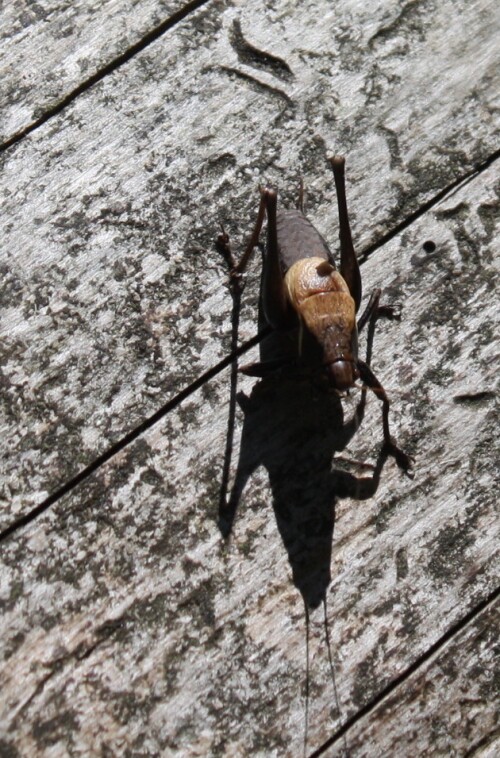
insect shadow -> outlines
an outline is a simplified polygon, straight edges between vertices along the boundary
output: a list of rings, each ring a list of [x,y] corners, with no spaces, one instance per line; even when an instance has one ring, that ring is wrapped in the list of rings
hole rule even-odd
[[[388,453],[383,447],[375,466],[363,466],[372,474],[354,475],[345,469],[345,461],[334,459],[351,440],[363,418],[366,400],[366,390],[362,390],[361,397],[351,418],[345,420],[341,399],[328,385],[319,374],[313,375],[302,367],[291,364],[271,372],[256,383],[249,396],[237,391],[238,367],[235,361],[232,372],[229,421],[224,472],[219,501],[219,528],[226,538],[231,533],[238,506],[245,487],[253,473],[261,466],[268,472],[274,513],[279,531],[288,556],[294,584],[301,594],[306,608],[313,609],[326,601],[326,593],[331,580],[331,562],[335,517],[335,506],[339,498],[367,499],[375,495]],[[282,364],[288,348],[292,354],[298,337],[291,332],[288,345],[282,334],[272,332],[261,341],[260,356],[263,365]],[[229,492],[229,478],[237,403],[244,414],[238,463],[232,485]],[[233,296],[233,336],[237,334],[239,315],[239,295],[237,291]],[[374,331],[371,326],[368,331],[368,362],[370,358]],[[258,321],[264,328],[265,322],[262,312]]]
[[[216,244],[228,264],[233,301],[231,350],[238,356],[238,328],[244,272],[255,248],[260,247],[262,255],[262,274],[259,304],[260,362],[241,368],[245,373],[261,378],[249,397],[237,393],[238,369],[236,359],[232,365],[229,423],[219,509],[221,531],[227,535],[231,530],[239,499],[251,474],[261,465],[268,470],[277,524],[289,556],[294,581],[308,607],[314,608],[325,598],[330,579],[331,550],[337,498],[347,496],[361,500],[374,495],[385,459],[391,454],[402,471],[412,477],[412,458],[401,449],[389,433],[389,398],[369,366],[376,321],[380,318],[399,320],[399,308],[380,304],[381,289],[374,290],[363,313],[356,319],[362,298],[361,275],[351,236],[345,189],[345,159],[339,155],[328,159],[334,174],[339,217],[340,267],[338,271],[326,242],[303,213],[303,184],[301,182],[297,210],[277,210],[277,191],[263,187],[253,232],[238,262],[223,226]],[[364,413],[367,387],[382,401],[383,448],[371,477],[357,477],[333,465],[334,454],[342,451],[358,428]],[[245,415],[239,461],[233,486],[227,499],[237,399]],[[349,392],[359,378],[363,383],[360,402],[352,419],[345,423],[339,396]],[[358,333],[368,326],[367,360],[359,360]],[[265,217],[267,221],[267,246],[260,245],[260,234]]]
[[[340,267],[338,271],[327,244],[303,213],[303,182],[296,211],[277,211],[277,191],[263,187],[254,230],[238,262],[224,228],[216,243],[228,266],[233,304],[231,351],[233,356],[227,440],[219,505],[219,526],[226,538],[231,532],[241,496],[250,477],[261,466],[268,471],[275,518],[290,563],[293,580],[304,601],[306,628],[306,678],[304,756],[307,752],[309,714],[309,611],[323,603],[326,641],[336,706],[341,717],[328,629],[327,593],[331,580],[331,563],[336,504],[342,496],[364,501],[376,494],[384,462],[390,454],[401,470],[411,477],[412,459],[397,444],[389,432],[389,400],[382,385],[369,368],[375,327],[378,318],[399,319],[398,308],[379,305],[381,290],[374,290],[363,313],[357,318],[362,293],[361,274],[352,242],[345,194],[344,159],[337,155],[330,159],[336,185],[339,216]],[[259,308],[260,362],[240,368],[244,373],[260,378],[249,396],[238,392],[238,333],[243,274],[256,246],[262,252],[262,272]],[[356,476],[341,468],[338,453],[342,452],[362,422],[368,387],[382,402],[382,426],[384,443],[375,466],[369,476]],[[229,485],[237,402],[244,413],[239,459],[231,489]],[[346,422],[340,396],[349,392],[359,378],[363,383],[360,400],[352,417]],[[366,362],[359,359],[358,334],[366,325],[368,333]],[[260,245],[260,233],[265,216],[267,220],[267,245]]]

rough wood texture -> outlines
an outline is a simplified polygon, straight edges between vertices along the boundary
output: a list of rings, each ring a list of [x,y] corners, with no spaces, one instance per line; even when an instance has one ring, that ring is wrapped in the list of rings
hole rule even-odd
[[[187,4],[179,0],[141,0],[140,4],[132,0],[105,0],[97,3],[92,0],[78,0],[74,2],[59,0],[44,4],[27,0],[18,0],[0,5],[0,43],[2,51],[2,75],[0,81],[0,101],[2,105],[0,117],[0,143],[5,143],[30,128],[49,111],[56,109],[72,92],[123,55],[156,27],[167,23],[170,16]]]
[[[349,733],[348,752],[361,757],[403,755],[433,756],[440,755],[480,755],[484,758],[497,755],[499,746],[498,705],[499,688],[498,683],[499,664],[498,633],[500,618],[497,600],[460,633],[392,695]],[[344,755],[346,744],[339,740],[339,745],[328,750],[325,755],[331,757]]]
[[[356,240],[365,251],[415,211],[416,219],[367,257],[362,269],[365,294],[375,285],[404,307],[402,324],[380,324],[374,339],[373,367],[393,398],[392,432],[416,458],[416,479],[409,481],[388,460],[378,482],[351,461],[375,463],[381,439],[379,402],[370,398],[361,428],[346,447],[340,427],[352,417],[358,397],[339,404],[298,380],[257,382],[241,377],[235,446],[229,493],[238,505],[231,539],[225,544],[216,522],[229,401],[229,372],[221,372],[75,488],[1,543],[0,755],[298,755],[304,743],[306,652],[303,598],[315,606],[325,595],[340,710],[335,705],[321,606],[310,614],[308,749],[320,748],[351,720],[345,736],[351,755],[365,755],[367,739],[389,753],[404,735],[406,754],[437,754],[443,745],[442,729],[421,730],[447,712],[452,753],[494,749],[495,725],[491,709],[462,705],[460,722],[455,719],[447,657],[456,646],[483,699],[492,682],[486,618],[498,583],[496,349],[498,262],[498,173],[492,117],[494,34],[491,3],[386,2],[369,11],[361,4],[281,3],[264,8],[258,3],[209,3],[4,155],[3,189],[5,200],[3,320],[5,339],[2,445],[5,453],[3,526],[9,525],[224,355],[229,345],[231,302],[212,240],[221,216],[237,241],[247,230],[259,180],[270,179],[283,188],[282,200],[292,202],[300,173],[307,183],[309,215],[330,241],[336,238],[332,182],[324,163],[325,150],[348,152],[348,188]],[[242,337],[255,334],[257,276],[250,274],[242,317]],[[478,162],[492,164],[460,187],[444,191]],[[422,678],[440,685],[422,697]],[[445,193],[425,214],[421,204]],[[326,749],[338,754],[343,738]]]
[[[325,433],[325,398],[319,416],[299,414],[305,391],[294,408],[292,383],[284,409],[271,385],[253,411],[268,420],[259,437],[246,439],[246,453],[255,444],[268,469],[256,473],[244,492],[230,544],[225,548],[215,524],[226,419],[227,376],[215,380],[103,468],[96,476],[3,546],[4,611],[1,638],[6,662],[1,682],[3,720],[10,728],[8,744],[27,754],[69,744],[70,753],[135,751],[195,754],[298,754],[304,733],[305,634],[302,601],[289,580],[293,569],[297,585],[322,592],[333,543],[332,581],[328,591],[328,605],[342,720],[354,715],[494,589],[498,563],[492,382],[490,329],[498,310],[490,295],[494,274],[494,170],[489,171],[437,206],[363,265],[367,287],[381,283],[404,303],[405,323],[382,327],[376,341],[376,370],[394,392],[394,421],[400,437],[418,457],[415,481],[403,480],[391,462],[386,465],[376,495],[366,503],[354,498],[337,503],[335,529],[329,521],[337,479],[330,482],[327,501],[320,500],[331,465],[321,457],[331,444]],[[338,727],[320,609],[311,619],[309,745],[320,745]],[[373,461],[380,438],[379,407],[372,399],[361,429],[341,457]],[[430,236],[438,247],[427,255],[420,244]],[[467,310],[451,306],[450,297],[469,303]],[[243,380],[247,394],[253,382]]]
[[[255,206],[257,182],[267,179],[294,193],[300,173],[310,189],[309,213],[328,238],[335,239],[331,178],[323,164],[326,150],[349,154],[349,190],[356,240],[362,250],[478,163],[488,159],[496,145],[492,111],[496,90],[492,72],[496,43],[487,2],[479,8],[464,2],[459,14],[455,3],[384,3],[366,11],[366,3],[346,3],[328,13],[319,3],[278,3],[272,8],[215,1],[183,22],[79,98],[63,112],[3,156],[4,234],[3,327],[4,403],[2,419],[3,527],[31,509],[223,355],[228,306],[220,285],[224,278],[212,241],[219,219],[245,229]],[[279,60],[250,52],[242,31],[250,36],[251,47],[279,53]],[[254,311],[242,329],[242,337],[254,334]],[[481,49],[472,67],[463,52]]]

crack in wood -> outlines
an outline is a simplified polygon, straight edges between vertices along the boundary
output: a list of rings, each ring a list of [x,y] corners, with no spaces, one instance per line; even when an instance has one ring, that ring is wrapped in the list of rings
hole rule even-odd
[[[261,70],[266,70],[278,78],[285,81],[289,81],[295,78],[293,73],[286,61],[265,51],[259,49],[247,41],[242,32],[240,20],[235,19],[229,37],[230,43],[237,55],[240,62]]]
[[[82,94],[127,63],[136,55],[141,52],[193,12],[207,4],[209,0],[190,0],[185,6],[162,21],[149,32],[142,36],[139,40],[68,93],[56,104],[31,123],[17,132],[10,138],[0,145],[0,153],[7,150],[60,113]]]
[[[266,328],[203,374],[196,380],[187,386],[143,422],[122,438],[108,448],[98,457],[34,508],[0,532],[0,542],[30,523],[60,499],[73,490],[113,457],[138,438],[194,392],[217,375],[237,358],[258,344],[271,332]],[[450,194],[454,193],[456,189],[480,174],[500,158],[499,149],[471,171],[462,176],[442,190],[377,241],[358,254],[359,263],[365,262],[372,254]]]
[[[496,392],[489,390],[483,390],[485,391],[470,392],[457,395],[453,397],[454,402],[458,404],[474,404],[479,403],[484,400],[490,400],[496,398]]]
[[[285,92],[279,88],[271,85],[255,77],[250,74],[229,66],[221,66],[217,69],[224,72],[230,76],[234,76],[250,83],[255,88],[258,90],[262,90],[285,101],[288,106],[295,108],[295,104],[292,98]]]
[[[75,488],[93,474],[104,464],[130,444],[188,397],[245,353],[260,342],[270,332],[270,328],[263,330],[239,347],[235,352],[230,354],[186,387],[138,426],[107,449],[76,475],[44,500],[40,504],[12,523],[0,533],[0,542],[6,539],[21,528],[29,524],[56,502]]]
[[[500,150],[497,150],[485,160],[441,190],[404,219],[388,232],[380,237],[377,241],[368,246],[365,250],[358,254],[358,258],[361,263],[365,262],[374,252],[407,228],[413,223],[445,198],[453,194],[460,188],[489,168],[494,162],[500,158]]]
[[[308,758],[317,758],[336,742],[342,738],[353,726],[370,713],[395,690],[406,681],[434,656],[442,650],[456,635],[462,631],[482,613],[494,605],[500,594],[500,587],[497,588],[481,601],[456,623],[449,628],[445,633],[375,697],[352,716],[321,746],[312,753]]]

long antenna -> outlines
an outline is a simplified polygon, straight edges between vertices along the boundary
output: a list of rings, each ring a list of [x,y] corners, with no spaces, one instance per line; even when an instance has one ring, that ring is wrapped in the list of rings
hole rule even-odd
[[[306,630],[306,672],[305,695],[305,718],[304,739],[303,756],[306,758],[307,754],[308,733],[309,717],[309,698],[310,694],[309,687],[309,678],[310,674],[309,657],[310,629],[310,624],[309,609],[305,600],[304,599]]]
[[[328,621],[327,606],[326,593],[323,600],[324,614],[324,619],[325,637],[328,655],[330,669],[333,687],[335,704],[339,721],[341,721],[341,713],[336,680],[335,670],[332,653],[330,639],[330,634]],[[344,732],[343,736],[344,750],[346,758],[348,758],[348,752],[346,736]]]

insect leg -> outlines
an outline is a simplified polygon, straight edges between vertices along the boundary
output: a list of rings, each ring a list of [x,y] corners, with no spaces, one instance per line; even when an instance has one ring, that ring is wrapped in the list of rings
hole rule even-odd
[[[267,190],[264,200],[267,213],[267,246],[263,262],[263,270],[261,296],[264,313],[267,321],[276,330],[287,329],[294,325],[296,318],[287,300],[284,282],[280,264],[277,234],[277,193],[272,190]]]
[[[255,225],[244,252],[238,263],[236,261],[232,252],[230,244],[229,237],[225,231],[224,227],[222,227],[222,232],[217,239],[216,244],[219,251],[223,254],[227,261],[230,268],[231,278],[238,279],[245,269],[253,251],[258,242],[265,215],[267,196],[270,191],[266,188],[260,190],[261,195],[257,217]]]
[[[381,291],[378,287],[372,293],[369,301],[365,309],[358,320],[357,325],[358,334],[362,330],[368,321],[375,321],[379,318],[386,318],[389,320],[400,320],[400,311],[398,306],[384,305],[380,305],[379,303]]]
[[[367,364],[362,361],[358,360],[357,365],[361,380],[381,399],[382,403],[384,446],[388,453],[395,458],[398,466],[411,477],[412,458],[402,451],[397,445],[391,437],[389,427],[389,414],[390,404],[384,388],[380,383]]]
[[[361,278],[358,261],[353,246],[348,214],[345,187],[345,159],[340,156],[334,156],[329,161],[333,169],[337,195],[339,218],[339,233],[341,249],[340,260],[340,272],[347,284],[356,306],[356,313],[359,308],[361,300],[362,291]]]

